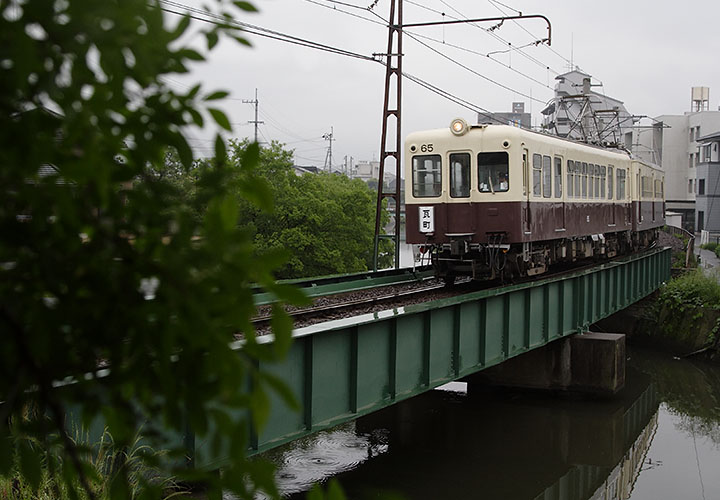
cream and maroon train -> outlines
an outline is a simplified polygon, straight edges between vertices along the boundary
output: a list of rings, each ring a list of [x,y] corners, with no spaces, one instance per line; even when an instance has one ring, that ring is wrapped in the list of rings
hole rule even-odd
[[[410,133],[405,142],[405,166],[406,240],[431,259],[439,276],[451,281],[458,275],[468,275],[478,279],[506,276],[530,276],[544,273],[552,264],[592,257],[611,257],[654,244],[659,227],[664,225],[664,174],[659,168],[634,159],[624,151],[596,147],[505,125],[469,125],[459,118],[447,129]]]

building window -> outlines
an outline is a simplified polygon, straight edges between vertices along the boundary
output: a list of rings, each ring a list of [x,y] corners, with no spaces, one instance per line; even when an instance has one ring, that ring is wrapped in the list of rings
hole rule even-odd
[[[701,195],[705,195],[705,179],[699,179],[698,182],[698,194]]]
[[[689,160],[688,167],[691,168],[693,167],[693,156],[691,153],[689,156]]]

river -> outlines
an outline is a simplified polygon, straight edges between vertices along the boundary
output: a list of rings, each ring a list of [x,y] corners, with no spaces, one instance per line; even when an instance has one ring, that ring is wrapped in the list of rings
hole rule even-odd
[[[264,455],[278,466],[277,479],[284,496],[301,499],[314,482],[337,477],[350,500],[380,498],[378,492],[392,493],[394,499],[550,499],[577,500],[624,499],[641,500],[674,499],[720,499],[720,366],[674,359],[669,355],[630,349],[626,388],[611,399],[560,396],[512,391],[489,391],[468,395],[465,384],[456,382],[347,424],[308,437]]]

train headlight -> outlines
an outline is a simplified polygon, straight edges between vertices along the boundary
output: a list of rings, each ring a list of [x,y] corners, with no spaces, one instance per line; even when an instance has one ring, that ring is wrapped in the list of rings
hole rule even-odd
[[[456,118],[451,122],[450,127],[451,130],[454,135],[459,136],[464,135],[469,129],[469,125],[464,119],[460,118]]]

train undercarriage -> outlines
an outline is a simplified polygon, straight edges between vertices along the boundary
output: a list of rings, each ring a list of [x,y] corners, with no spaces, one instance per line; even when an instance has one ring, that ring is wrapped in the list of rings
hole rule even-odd
[[[452,284],[456,277],[468,276],[475,280],[488,280],[499,279],[506,283],[518,279],[540,275],[548,272],[551,266],[593,259],[597,261],[610,259],[619,255],[626,255],[642,249],[651,247],[656,243],[658,236],[658,228],[639,232],[628,231],[590,235],[581,237],[512,244],[506,242],[506,233],[498,233],[488,234],[488,243],[484,244],[471,243],[470,236],[455,235],[449,244],[421,246],[420,251],[423,258],[430,259],[438,277],[444,279],[446,283]]]

